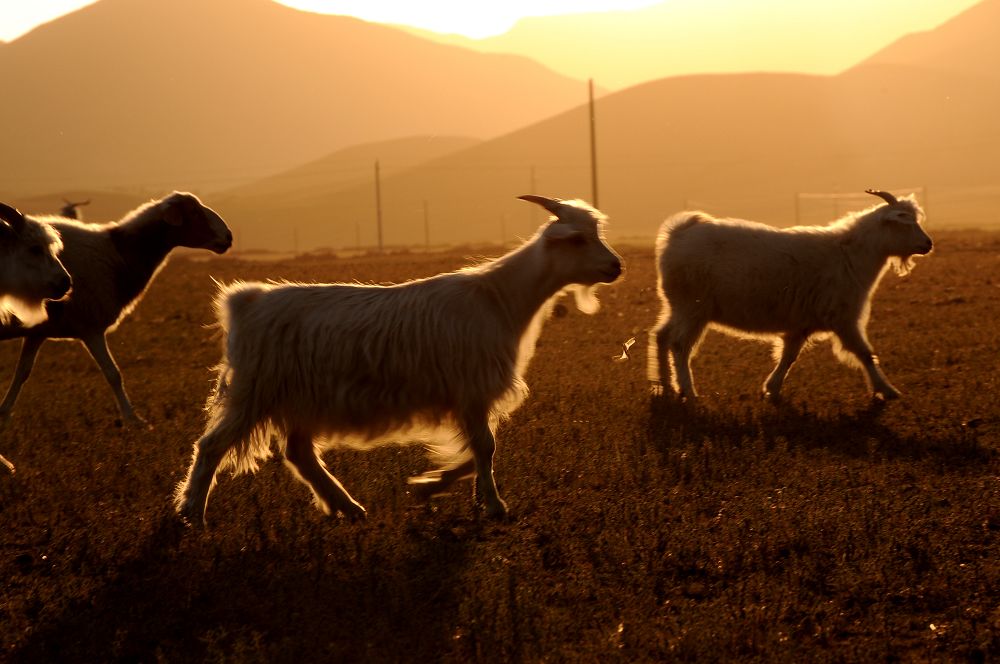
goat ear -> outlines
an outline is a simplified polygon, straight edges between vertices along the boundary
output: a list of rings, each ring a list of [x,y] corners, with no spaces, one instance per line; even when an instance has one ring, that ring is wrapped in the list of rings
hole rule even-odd
[[[891,209],[886,212],[884,218],[886,221],[890,221],[898,223],[915,224],[916,220],[914,216],[910,211],[901,209]]]
[[[15,232],[20,232],[25,223],[25,218],[17,209],[4,203],[0,203],[0,219],[4,220],[9,228]]]
[[[583,237],[584,233],[568,224],[554,221],[544,230],[544,236],[548,242],[563,242]]]
[[[184,202],[181,197],[177,196],[175,191],[175,193],[163,200],[160,204],[163,215],[163,219],[168,225],[178,227],[184,225],[185,215],[183,210]]]

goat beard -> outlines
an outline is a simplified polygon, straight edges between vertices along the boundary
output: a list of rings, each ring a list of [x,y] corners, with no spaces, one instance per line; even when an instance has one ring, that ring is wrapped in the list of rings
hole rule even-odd
[[[582,312],[589,315],[596,313],[600,308],[600,303],[596,296],[597,285],[584,286],[586,285],[573,284],[567,288],[573,293],[577,308]]]
[[[905,276],[909,274],[915,266],[915,259],[913,255],[908,256],[895,256],[890,258],[889,263],[898,276]]]
[[[39,324],[47,319],[47,314],[43,302],[32,302],[8,295],[0,297],[0,324],[8,324],[12,317],[16,317],[24,327],[30,327]]]

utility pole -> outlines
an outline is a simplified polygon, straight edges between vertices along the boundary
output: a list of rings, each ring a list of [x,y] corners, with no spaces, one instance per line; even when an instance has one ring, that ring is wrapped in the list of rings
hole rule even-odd
[[[429,209],[428,202],[425,198],[423,201],[424,235],[425,239],[425,248],[429,248],[430,245],[429,240]]]
[[[589,114],[590,136],[591,175],[592,193],[592,203],[595,208],[599,208],[598,193],[597,158],[596,155],[596,129],[593,84],[593,78],[588,80],[589,98]]]
[[[528,237],[532,234],[537,226],[536,217],[537,219],[538,207],[531,205],[533,206],[528,206],[527,212],[528,218]],[[537,194],[536,185],[535,166],[531,165],[530,169],[529,184],[529,194]]]
[[[383,250],[383,238],[382,215],[381,197],[380,176],[380,168],[379,161],[376,159],[374,168],[375,176],[376,213],[378,250],[381,254]]]

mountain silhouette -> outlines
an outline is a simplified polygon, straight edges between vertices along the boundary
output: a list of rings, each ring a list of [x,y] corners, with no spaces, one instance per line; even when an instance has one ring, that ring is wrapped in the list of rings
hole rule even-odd
[[[636,9],[521,18],[508,32],[483,39],[472,39],[457,35],[446,35],[410,28],[403,28],[423,37],[484,52],[527,54],[558,72],[575,78],[591,78],[608,88],[619,89],[670,76],[709,73],[782,72],[836,75],[906,32],[915,29],[937,13],[942,21],[959,9],[943,2],[935,12],[891,12],[889,2],[840,2],[836,0],[771,0],[767,3],[720,0],[669,0]],[[984,34],[997,23],[997,17],[984,16],[980,29]]]
[[[388,175],[438,157],[470,147],[482,141],[477,139],[449,136],[416,136],[362,144],[342,149],[322,158],[249,184],[227,190],[218,194],[220,198],[238,197],[280,196],[286,199],[307,198],[319,192],[342,189],[372,181],[375,161],[379,161],[382,174]]]
[[[995,80],[1000,77],[1000,42],[997,38],[997,29],[1000,24],[1000,0],[983,0],[934,30],[907,35],[865,60],[862,66],[877,64],[905,65],[967,77],[978,77]]]
[[[848,209],[872,204],[861,192],[870,187],[901,191],[915,189],[926,199],[931,227],[995,224],[991,211],[1000,200],[995,164],[1000,160],[1000,87],[979,76],[977,68],[995,48],[989,40],[976,41],[981,22],[960,17],[940,28],[906,39],[910,59],[898,65],[885,61],[883,51],[836,77],[787,74],[734,74],[673,77],[635,86],[600,98],[597,103],[599,206],[611,215],[611,237],[651,238],[662,218],[682,208],[697,207],[716,214],[758,219],[782,225],[826,222]],[[423,244],[425,204],[432,243],[513,240],[533,232],[542,217],[514,197],[526,193],[592,199],[587,107],[581,106],[511,133],[385,177],[381,186],[385,243],[402,245]],[[255,210],[255,217],[239,214],[232,218],[243,230],[247,246],[288,246],[287,224],[294,224],[303,246],[373,245],[376,237],[373,185],[370,180],[355,187],[322,191],[289,207],[279,196]],[[970,30],[969,47],[952,53],[948,69],[933,67],[935,43],[963,43],[958,27]],[[833,198],[813,200],[797,194],[816,192],[859,192],[859,198],[842,204]],[[282,226],[266,220],[283,219]]]
[[[0,46],[0,86],[5,92],[0,109],[0,126],[4,127],[4,159],[0,161],[0,187],[26,195],[63,190],[112,186],[206,190],[231,187],[317,159],[343,147],[397,137],[438,134],[490,138],[576,105],[587,93],[584,84],[562,77],[521,56],[479,54],[417,38],[399,30],[346,17],[301,12],[267,0],[102,0]]]

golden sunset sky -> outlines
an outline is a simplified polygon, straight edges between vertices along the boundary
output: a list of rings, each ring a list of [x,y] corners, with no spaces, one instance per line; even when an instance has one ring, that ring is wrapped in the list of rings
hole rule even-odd
[[[311,12],[347,15],[416,32],[421,37],[482,52],[525,56],[567,77],[582,80],[591,78],[604,90],[622,89],[652,80],[681,75],[715,73],[778,72],[836,76],[907,34],[931,30],[976,4],[980,0],[501,0],[274,0],[286,6]],[[90,3],[95,0],[0,0],[0,40],[10,40],[39,24]],[[236,7],[244,0],[228,0]]]
[[[657,4],[657,0],[510,0],[503,2],[479,2],[464,0],[436,0],[417,2],[410,0],[281,0],[281,4],[308,11],[323,13],[349,15],[370,21],[406,25],[442,33],[453,33],[475,38],[487,37],[505,33],[520,17],[606,11],[613,9],[625,10]],[[0,5],[0,40],[10,41],[38,25],[85,6],[93,4],[96,0],[4,0]]]
[[[519,18],[634,9],[656,5],[674,6],[698,20],[722,17],[719,12],[729,7],[734,15],[780,20],[789,10],[806,19],[813,15],[819,21],[835,6],[840,8],[845,16],[864,17],[864,23],[858,22],[857,29],[866,33],[877,28],[888,41],[906,32],[929,29],[974,4],[977,0],[841,0],[837,3],[794,0],[730,0],[699,2],[684,0],[521,0],[488,1],[450,0],[304,0],[281,0],[281,4],[309,11],[355,16],[370,21],[405,25],[445,33],[452,33],[478,39],[499,35],[509,30]],[[95,0],[4,0],[0,5],[0,40],[10,41],[38,25],[90,4]],[[749,22],[745,27],[752,30],[754,26]]]

